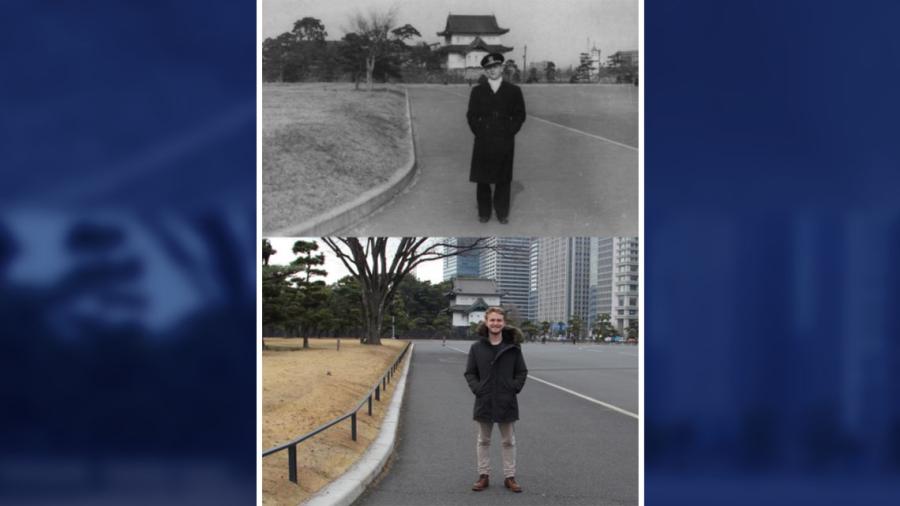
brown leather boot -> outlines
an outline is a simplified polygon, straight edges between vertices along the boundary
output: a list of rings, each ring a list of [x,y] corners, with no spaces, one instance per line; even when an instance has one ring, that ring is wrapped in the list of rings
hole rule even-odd
[[[504,482],[505,487],[516,493],[521,493],[522,489],[516,481],[514,477],[507,477]]]
[[[473,484],[472,489],[474,491],[481,491],[485,489],[489,486],[489,475],[485,474],[481,474],[478,480]]]

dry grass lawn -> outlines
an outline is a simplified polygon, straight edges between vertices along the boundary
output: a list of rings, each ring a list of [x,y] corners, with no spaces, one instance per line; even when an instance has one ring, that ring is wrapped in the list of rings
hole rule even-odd
[[[405,341],[385,339],[382,346],[361,345],[355,338],[341,339],[341,351],[336,351],[336,339],[310,339],[310,349],[302,350],[302,339],[266,338],[266,344],[280,350],[293,349],[298,351],[264,351],[262,359],[263,388],[262,405],[262,446],[264,450],[296,438],[347,412],[355,406],[375,383],[406,345]],[[264,458],[262,464],[263,503],[267,505],[297,505],[345,472],[365,451],[377,435],[386,410],[394,391],[393,381],[379,402],[373,402],[373,416],[369,418],[366,405],[358,412],[358,435],[356,443],[351,438],[349,419],[298,445],[297,452],[299,485],[288,481],[288,456],[286,450]]]
[[[301,84],[268,84],[263,84],[262,141],[263,230],[273,231],[304,221],[351,200],[364,191],[384,182],[399,168],[408,162],[409,126],[406,117],[406,102],[403,96],[385,91],[354,91],[352,84],[336,83]]]

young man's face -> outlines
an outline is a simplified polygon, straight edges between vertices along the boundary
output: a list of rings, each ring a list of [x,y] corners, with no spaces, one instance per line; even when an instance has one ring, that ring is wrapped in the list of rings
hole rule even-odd
[[[487,76],[491,79],[497,79],[501,76],[502,72],[502,65],[496,64],[486,68],[486,72]]]
[[[492,312],[487,315],[487,321],[486,325],[490,333],[495,335],[500,333],[504,327],[505,323],[505,319],[500,313]]]

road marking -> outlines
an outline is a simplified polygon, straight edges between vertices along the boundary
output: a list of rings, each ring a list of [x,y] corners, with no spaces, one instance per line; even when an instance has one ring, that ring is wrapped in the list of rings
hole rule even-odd
[[[588,401],[599,405],[620,413],[634,418],[639,419],[638,415],[618,407],[598,400],[558,385],[537,377],[529,373],[528,377],[542,383]],[[450,346],[446,346],[461,353],[469,353]]]
[[[579,347],[580,350],[587,351],[602,353],[606,352],[604,351],[606,350],[598,349],[593,349],[585,347]],[[624,355],[633,357],[637,357],[638,355],[639,354],[634,354],[617,350],[616,349],[616,353]]]
[[[447,347],[452,349],[461,353],[468,354],[468,352],[451,346],[447,346]]]
[[[555,384],[537,377],[533,375],[529,374],[528,377],[542,383],[588,401],[594,403],[625,415],[630,416],[636,419],[640,419],[638,415],[618,407],[592,398],[561,386]]]
[[[557,123],[545,119],[529,114],[528,117],[574,132],[600,140],[637,152],[638,148],[603,137]]]
[[[601,136],[593,134],[567,126],[535,116],[531,114],[527,114],[527,117],[542,121],[555,126],[577,133],[600,140],[637,152],[640,150],[636,147],[629,145]],[[449,91],[437,90],[442,92],[464,98],[469,98],[462,95]]]

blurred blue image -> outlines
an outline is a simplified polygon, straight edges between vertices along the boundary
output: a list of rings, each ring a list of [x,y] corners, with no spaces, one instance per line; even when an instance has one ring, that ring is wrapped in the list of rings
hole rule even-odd
[[[0,139],[0,322],[3,351],[0,355],[0,504],[56,504],[67,502],[102,504],[247,504],[255,501],[256,441],[256,376],[255,315],[256,221],[255,2],[28,2],[7,6],[0,27],[4,70],[0,75],[3,135]]]
[[[894,308],[900,300],[900,204],[896,197],[900,181],[896,120],[898,96],[892,84],[898,73],[893,22],[899,9],[881,4],[693,2],[689,4],[646,1],[645,202],[645,498],[649,505],[712,504],[900,504],[900,355],[897,342],[900,321]],[[706,65],[689,65],[686,54],[701,54]]]

